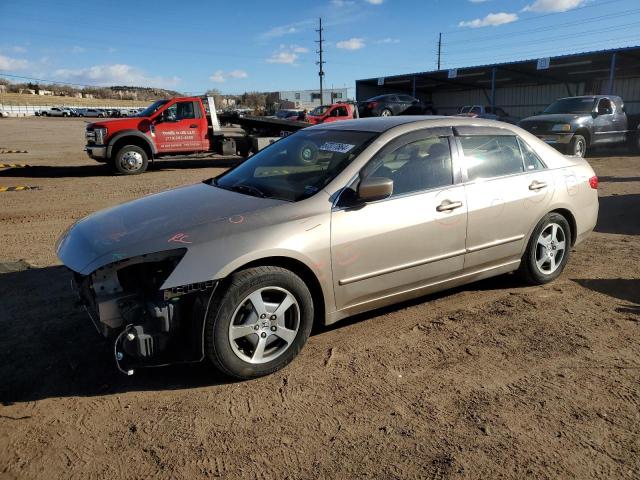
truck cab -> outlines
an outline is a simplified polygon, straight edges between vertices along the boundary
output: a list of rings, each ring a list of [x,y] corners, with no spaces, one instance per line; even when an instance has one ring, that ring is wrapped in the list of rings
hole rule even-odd
[[[358,118],[356,109],[353,104],[345,103],[337,103],[332,105],[315,107],[307,116],[307,121],[312,124],[325,123]]]
[[[93,159],[110,164],[114,170],[125,174],[140,173],[146,169],[148,162],[152,158],[174,153],[195,153],[210,150],[210,140],[206,112],[201,97],[181,97],[168,100],[158,100],[135,116],[91,123],[86,128],[86,153]]]

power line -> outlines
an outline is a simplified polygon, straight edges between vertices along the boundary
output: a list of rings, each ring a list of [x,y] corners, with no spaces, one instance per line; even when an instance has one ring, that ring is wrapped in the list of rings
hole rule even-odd
[[[614,3],[618,3],[625,0],[609,0],[606,1],[590,4],[580,7],[560,12],[553,12],[532,17],[522,19],[518,19],[517,21],[511,23],[519,23],[526,22],[557,15],[566,14],[566,13],[580,11],[591,8],[598,7]],[[447,32],[443,32],[446,34],[454,34],[465,33],[468,31],[462,30],[452,30]],[[479,28],[486,28],[492,25],[487,25]]]
[[[599,22],[603,20],[625,16],[640,12],[640,9],[625,10],[627,11],[618,12],[607,15],[603,15],[595,17],[590,17],[586,19],[579,20],[551,25],[549,26],[526,30],[519,30],[515,32],[504,33],[495,35],[491,35],[469,39],[448,41],[447,45],[464,44],[468,44],[471,40],[474,44],[481,42],[488,41],[499,38],[513,37],[514,34],[521,35],[529,33],[535,33],[547,31],[552,31],[562,27],[577,25],[581,26],[587,23]]]
[[[533,42],[542,43],[546,43],[569,38],[577,38],[587,36],[591,36],[595,34],[613,31],[625,30],[630,28],[634,28],[640,25],[640,22],[633,22],[631,23],[584,31],[579,33],[570,33],[557,36],[549,37],[542,39],[531,39],[521,42],[510,42],[509,47],[524,45],[529,45]],[[466,56],[475,54],[465,51]],[[484,46],[483,49],[491,47]],[[450,53],[455,56],[455,53]]]

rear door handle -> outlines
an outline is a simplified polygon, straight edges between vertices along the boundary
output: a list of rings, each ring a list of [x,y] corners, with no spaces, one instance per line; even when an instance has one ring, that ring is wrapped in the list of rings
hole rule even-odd
[[[188,127],[191,128],[198,128],[198,125],[196,124],[192,124]]]
[[[436,207],[436,210],[439,212],[450,211],[454,210],[463,206],[463,203],[460,201],[456,201],[444,200],[441,204]]]
[[[547,187],[547,183],[545,182],[541,182],[534,180],[529,186],[529,190],[536,191]]]

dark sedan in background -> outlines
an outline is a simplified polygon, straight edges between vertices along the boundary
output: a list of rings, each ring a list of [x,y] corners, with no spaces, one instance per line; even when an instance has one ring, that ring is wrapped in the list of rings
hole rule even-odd
[[[422,101],[409,95],[403,94],[386,94],[373,97],[363,102],[360,102],[358,106],[359,116],[363,117],[409,115],[414,115],[435,114],[436,112],[431,103]]]

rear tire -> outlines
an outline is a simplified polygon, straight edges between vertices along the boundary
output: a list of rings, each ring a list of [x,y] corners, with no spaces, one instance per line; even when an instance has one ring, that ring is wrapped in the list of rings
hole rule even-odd
[[[540,285],[548,283],[556,279],[562,272],[569,258],[572,241],[570,225],[563,215],[556,213],[551,213],[542,218],[532,233],[526,251],[522,258],[518,273],[526,283]]]
[[[205,347],[206,355],[214,366],[226,375],[240,379],[250,379],[270,374],[286,366],[296,357],[308,339],[313,324],[314,308],[311,293],[302,279],[289,270],[274,266],[261,266],[240,271],[232,274],[223,293],[214,299],[207,314],[205,329]]]
[[[389,109],[385,108],[386,109],[383,109],[380,115],[380,116],[385,117],[393,116],[393,112]]]
[[[587,151],[587,143],[585,137],[581,135],[574,135],[569,145],[569,154],[571,155],[578,156],[582,158],[586,157]]]
[[[148,168],[148,156],[144,149],[135,145],[124,145],[109,162],[113,171],[125,175],[134,175],[143,173]]]

